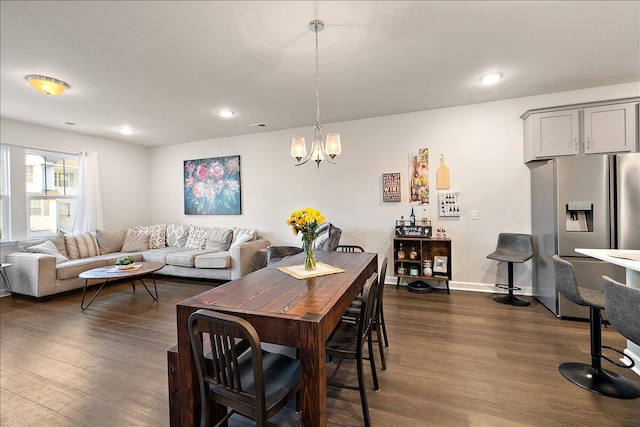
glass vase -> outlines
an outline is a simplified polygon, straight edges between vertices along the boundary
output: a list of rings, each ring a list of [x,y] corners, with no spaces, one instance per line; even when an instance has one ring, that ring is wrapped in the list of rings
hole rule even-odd
[[[313,252],[313,244],[315,239],[309,236],[303,236],[303,246],[305,254],[305,270],[312,271],[316,269],[316,260],[315,256]]]

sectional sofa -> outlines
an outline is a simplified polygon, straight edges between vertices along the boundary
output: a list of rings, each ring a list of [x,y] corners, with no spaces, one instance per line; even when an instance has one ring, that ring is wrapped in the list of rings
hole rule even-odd
[[[39,298],[47,297],[84,286],[84,280],[78,277],[80,273],[94,268],[112,265],[119,258],[129,254],[137,261],[157,261],[166,265],[155,274],[222,281],[234,280],[266,265],[266,251],[269,241],[262,239],[255,229],[232,229],[176,224],[157,224],[150,226],[139,226],[134,229],[99,230],[78,235],[61,235],[40,239],[32,239],[15,242],[20,251],[8,254],[4,260],[13,265],[6,270],[14,292]]]

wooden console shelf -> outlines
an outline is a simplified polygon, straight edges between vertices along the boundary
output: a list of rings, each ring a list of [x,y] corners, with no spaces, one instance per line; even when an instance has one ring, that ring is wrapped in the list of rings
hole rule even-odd
[[[445,281],[447,293],[450,293],[449,286],[449,282],[451,279],[452,263],[451,250],[451,239],[445,238],[425,238],[395,237],[393,247],[394,253],[393,257],[394,261],[394,274],[397,278],[397,283],[396,288],[398,290],[401,278],[410,279],[416,281]],[[446,257],[446,263],[440,265],[441,267],[446,265],[445,271],[438,272],[435,263],[435,257]],[[426,276],[424,272],[424,261],[431,260],[433,276]],[[402,248],[404,254],[404,258],[398,258]],[[413,260],[411,256],[412,252],[416,252]],[[401,267],[404,267],[405,271],[403,272]]]

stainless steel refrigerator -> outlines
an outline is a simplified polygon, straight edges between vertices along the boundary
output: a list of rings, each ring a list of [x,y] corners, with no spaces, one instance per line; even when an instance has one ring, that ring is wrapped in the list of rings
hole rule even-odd
[[[613,155],[587,155],[562,157],[546,162],[531,165],[532,220],[532,232],[536,246],[533,262],[533,295],[558,317],[589,318],[589,309],[572,303],[560,295],[556,289],[552,255],[557,254],[573,264],[579,287],[602,290],[602,275],[607,275],[624,283],[625,273],[623,268],[576,253],[574,248],[603,248],[640,249],[640,153]]]

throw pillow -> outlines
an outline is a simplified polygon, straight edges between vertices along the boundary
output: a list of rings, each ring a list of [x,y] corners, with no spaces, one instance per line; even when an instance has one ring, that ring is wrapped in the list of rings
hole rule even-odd
[[[216,227],[211,227],[209,231],[206,241],[205,249],[209,250],[220,251],[226,251],[229,249],[233,235],[233,231],[229,229],[220,228]]]
[[[188,235],[188,226],[179,224],[167,224],[166,233],[166,242],[167,246],[174,247],[178,247],[183,248],[186,243]]]
[[[99,255],[100,253],[99,247],[94,233],[87,232],[87,233],[73,235],[69,234],[64,236],[67,255],[70,260],[85,258]]]
[[[96,234],[96,238],[100,250],[100,254],[105,254],[117,252],[120,252],[122,248],[127,230],[124,228],[120,228],[108,231],[104,230],[97,230]]]
[[[62,255],[66,258],[68,258],[68,254],[67,254],[65,241],[64,234],[60,233],[52,241],[56,248],[59,252]]]
[[[59,233],[57,236],[52,236],[41,238],[36,238],[21,240],[16,241],[16,245],[21,252],[26,252],[29,247],[33,246],[38,245],[46,241],[52,241],[59,253],[66,257],[67,256],[65,244],[64,235]]]
[[[242,238],[243,240],[244,241],[250,241],[256,239],[258,234],[258,230],[256,229],[246,229],[234,228],[233,232],[233,236],[232,245],[238,243],[238,239]],[[249,240],[244,240],[245,235],[249,236]]]
[[[56,264],[70,260],[60,253],[57,249],[54,243],[50,240],[47,240],[42,243],[35,245],[31,246],[27,248],[26,252],[38,253],[55,256],[56,260]]]
[[[205,249],[208,229],[206,228],[189,225],[188,236],[185,246],[185,248],[190,249]]]
[[[152,249],[162,248],[166,247],[166,224],[156,224],[149,226],[140,226],[136,227],[136,232],[139,234],[147,234],[151,235],[150,240],[149,248]]]
[[[253,236],[249,234],[244,234],[235,239],[234,241],[230,246],[230,247],[234,247],[241,244],[242,243],[248,242],[253,240]]]
[[[129,229],[126,234],[124,240],[121,252],[140,252],[145,251],[149,249],[150,239],[150,234],[138,234],[135,230]]]

